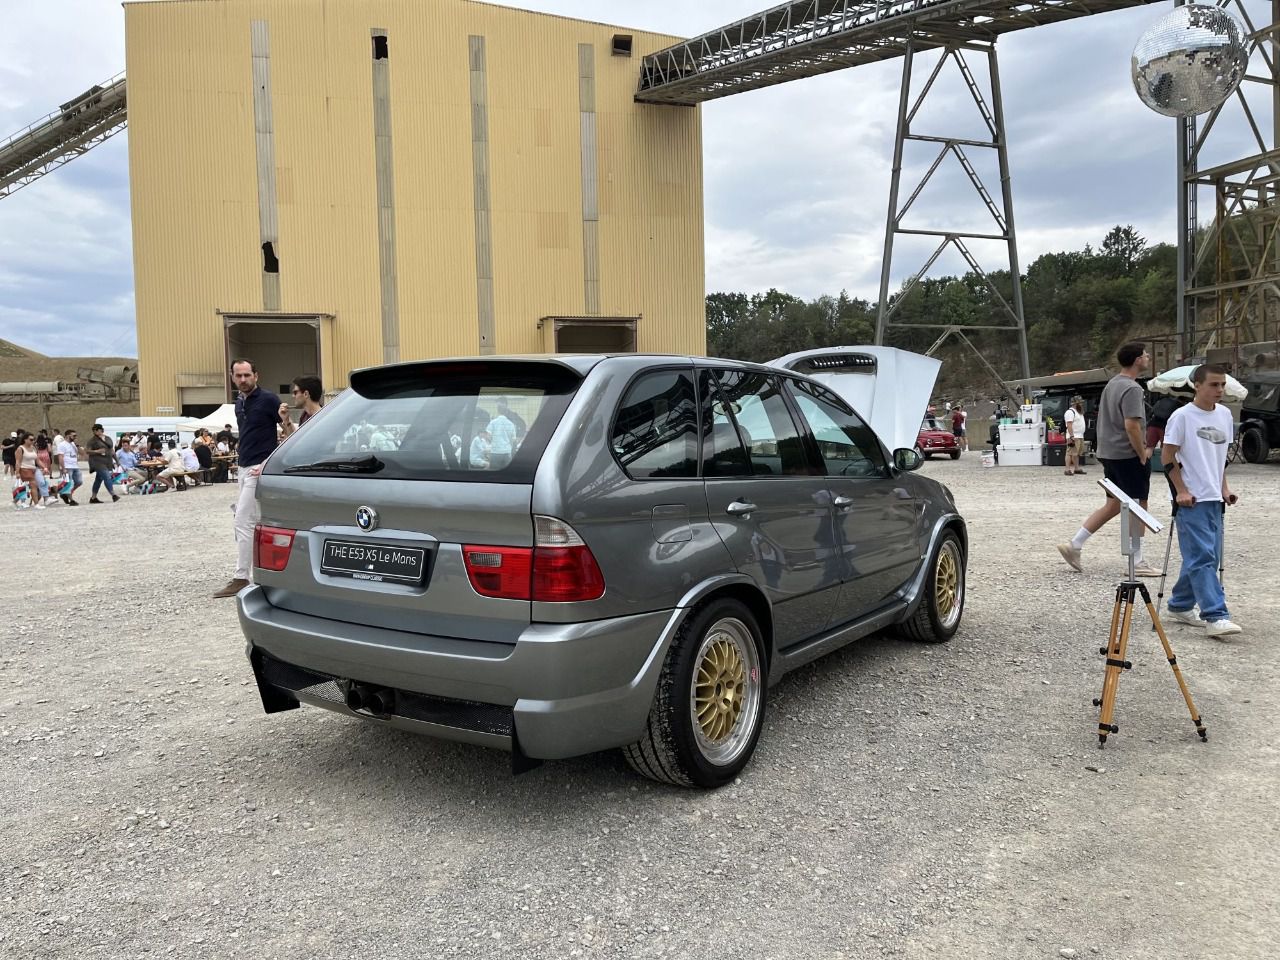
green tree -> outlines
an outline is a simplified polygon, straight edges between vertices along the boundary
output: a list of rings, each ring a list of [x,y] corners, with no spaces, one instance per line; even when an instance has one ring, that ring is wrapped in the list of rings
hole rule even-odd
[[[1136,262],[1146,249],[1146,242],[1131,225],[1123,226],[1116,225],[1105,237],[1102,244],[1102,256],[1114,258],[1126,273],[1130,272]]]

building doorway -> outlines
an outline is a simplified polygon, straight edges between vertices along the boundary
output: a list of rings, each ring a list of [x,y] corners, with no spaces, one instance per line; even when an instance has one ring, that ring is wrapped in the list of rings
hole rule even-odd
[[[289,400],[290,383],[299,376],[322,376],[321,326],[323,320],[331,318],[326,314],[269,314],[223,313],[227,372],[235,358],[245,358],[253,361],[257,369],[259,387],[280,396],[282,401]],[[228,374],[226,399],[231,399],[234,391]]]
[[[545,317],[539,322],[542,329],[545,350],[550,353],[627,353],[636,351],[638,317]]]

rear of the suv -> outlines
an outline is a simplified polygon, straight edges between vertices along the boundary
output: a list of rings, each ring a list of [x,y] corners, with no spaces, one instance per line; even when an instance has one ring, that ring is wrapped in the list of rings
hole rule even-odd
[[[627,355],[606,357],[484,358],[403,364],[352,373],[351,388],[289,438],[267,461],[257,489],[262,519],[256,531],[254,584],[239,595],[240,619],[264,707],[269,713],[309,703],[422,733],[508,749],[516,766],[621,746],[637,771],[666,782],[713,787],[730,781],[749,760],[761,731],[766,684],[781,673],[876,629],[909,621],[922,639],[946,639],[956,630],[963,601],[963,527],[945,490],[897,463],[851,407],[816,382],[798,374],[724,361]]]

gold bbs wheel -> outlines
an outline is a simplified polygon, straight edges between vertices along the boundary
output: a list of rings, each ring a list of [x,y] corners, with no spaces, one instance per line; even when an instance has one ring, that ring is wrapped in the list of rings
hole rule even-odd
[[[690,694],[690,706],[694,733],[699,751],[706,760],[718,766],[733,763],[752,741],[761,705],[763,686],[756,641],[747,625],[736,618],[726,617],[714,622],[704,635],[695,658]]]
[[[763,729],[767,680],[764,671],[766,644],[751,608],[734,597],[719,597],[699,607],[682,622],[668,650],[641,738],[623,749],[628,763],[638,772],[657,781],[681,786],[714,789],[732,782],[749,762]]]
[[[943,630],[954,630],[960,618],[963,607],[964,579],[963,561],[961,556],[959,544],[952,538],[943,542],[939,551],[935,567],[934,598],[938,619]]]
[[[955,530],[944,530],[929,556],[927,572],[923,593],[913,614],[896,628],[907,639],[932,643],[946,642],[957,632],[964,608],[966,571],[964,547]]]

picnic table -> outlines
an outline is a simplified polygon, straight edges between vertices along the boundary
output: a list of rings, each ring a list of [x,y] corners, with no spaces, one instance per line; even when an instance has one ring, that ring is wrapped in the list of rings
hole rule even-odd
[[[146,472],[148,480],[154,480],[160,470],[163,470],[167,465],[167,461],[163,458],[157,459],[138,460],[136,464],[138,468],[142,469]]]
[[[191,479],[196,486],[204,479],[204,470],[198,469],[194,471],[184,471],[171,473],[166,479],[174,480],[178,489],[186,490],[186,480]],[[137,466],[145,470],[149,481],[156,481],[161,473],[169,464],[166,458],[138,461]]]

